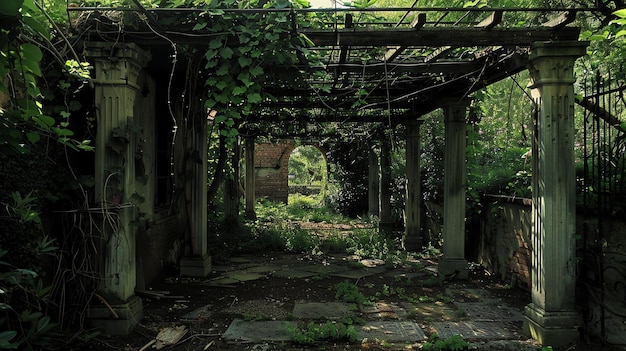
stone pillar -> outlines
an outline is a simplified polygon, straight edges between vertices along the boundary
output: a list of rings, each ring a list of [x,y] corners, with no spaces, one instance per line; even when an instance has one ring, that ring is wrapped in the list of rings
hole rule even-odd
[[[251,220],[256,220],[257,218],[255,210],[255,147],[255,139],[252,135],[245,138],[245,218]]]
[[[231,153],[231,168],[230,173],[224,183],[224,213],[226,221],[231,224],[238,224],[239,218],[240,195],[239,188],[239,163],[240,159],[239,154],[240,153],[239,146],[239,139],[237,136],[233,143]]]
[[[381,140],[380,167],[380,203],[379,208],[380,212],[379,223],[379,231],[382,233],[392,233],[393,225],[391,210],[391,167],[390,163],[391,157],[390,153],[391,143],[389,139],[390,134],[386,132]]]
[[[405,222],[405,232],[403,238],[403,246],[406,251],[419,251],[423,246],[423,239],[421,233],[421,189],[420,150],[420,127],[423,122],[422,120],[417,120],[406,123],[406,177],[405,214],[404,218]]]
[[[207,167],[208,149],[207,120],[204,114],[195,114],[189,123],[188,140],[189,145],[188,150],[192,150],[198,154],[199,158],[190,163],[191,173],[190,179],[186,183],[185,187],[189,225],[190,229],[191,248],[191,252],[187,253],[180,261],[180,274],[184,276],[201,277],[207,276],[211,270],[211,259],[208,253],[207,224],[208,218],[207,214],[208,166]]]
[[[368,156],[368,214],[374,216],[379,216],[379,186],[380,188],[379,179],[379,170],[378,157],[374,149],[370,149]]]
[[[443,232],[443,256],[439,263],[439,273],[449,277],[454,277],[458,279],[468,279],[468,264],[465,258],[465,220],[466,186],[466,111],[470,100],[463,98],[447,98],[441,100],[440,105],[444,111],[445,134],[444,175],[444,209]]]
[[[539,110],[534,125],[532,158],[533,162],[532,202],[533,225],[532,236],[532,302],[525,309],[524,331],[542,344],[560,347],[579,338],[578,329],[581,322],[575,307],[576,273],[575,238],[575,220],[576,216],[575,199],[576,194],[574,152],[574,84],[573,68],[575,60],[585,54],[587,43],[575,42],[536,42],[531,49],[529,70],[533,81],[531,87]]]
[[[136,284],[136,241],[133,223],[137,216],[135,188],[135,155],[139,141],[137,122],[134,116],[134,107],[137,93],[141,91],[138,81],[143,65],[150,60],[150,54],[131,44],[90,43],[86,49],[88,57],[93,60],[95,69],[93,78],[97,123],[98,127],[95,148],[95,200],[102,211],[101,229],[106,241],[106,246],[103,253],[104,269],[98,293],[109,304],[116,315],[106,305],[95,302],[88,310],[88,319],[93,326],[108,334],[121,335],[129,334],[143,317],[143,309],[141,299],[134,295]]]

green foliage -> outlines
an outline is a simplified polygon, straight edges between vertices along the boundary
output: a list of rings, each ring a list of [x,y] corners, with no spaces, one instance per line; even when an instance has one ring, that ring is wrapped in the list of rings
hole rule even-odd
[[[292,153],[289,159],[289,173],[294,176],[289,181],[290,185],[312,185],[323,186],[327,179],[325,158],[317,148],[309,145],[304,145],[296,148]]]
[[[350,236],[346,237],[347,245],[347,253],[355,255],[362,258],[370,258],[386,260],[391,259],[398,254],[397,247],[393,240],[389,238],[383,233],[379,232],[378,228],[365,228],[361,229],[355,229]]]
[[[453,335],[446,339],[442,340],[438,338],[436,334],[433,334],[429,339],[429,341],[423,344],[421,350],[424,351],[453,351],[468,350],[469,344],[465,341],[464,341],[460,335]]]
[[[368,208],[367,185],[367,179],[364,175],[368,174],[368,155],[371,145],[362,138],[359,140],[352,140],[352,136],[346,136],[347,140],[335,143],[329,149],[329,161],[333,167],[329,176],[330,190],[328,195],[325,199],[326,203],[332,206],[337,212],[350,217],[355,217],[361,215],[366,212]]]
[[[0,335],[0,349],[48,350],[56,348],[58,341],[58,334],[54,332],[58,324],[52,322],[50,316],[45,315],[41,312],[46,306],[51,286],[45,286],[36,272],[30,269],[13,267],[10,263],[0,260],[0,310],[5,315],[0,320],[0,328],[5,329]],[[41,253],[49,253],[55,250],[52,240],[46,238],[40,244]],[[0,247],[0,259],[6,256],[8,251]]]
[[[292,341],[299,344],[306,345],[313,345],[319,341],[347,341],[352,342],[356,341],[357,332],[354,326],[345,324],[340,322],[326,321],[325,323],[319,324],[314,322],[310,322],[304,326],[294,327],[288,327],[287,331]]]
[[[12,152],[19,153],[28,152],[32,145],[45,138],[52,138],[71,148],[89,148],[88,143],[76,141],[72,139],[74,133],[69,129],[67,121],[61,121],[43,105],[47,89],[41,86],[43,75],[40,67],[44,60],[42,48],[35,44],[42,39],[46,42],[50,42],[52,35],[48,27],[41,25],[43,17],[41,10],[33,0],[8,1],[0,10],[4,17],[0,25],[0,122],[0,153]],[[88,64],[81,64],[74,60],[66,63],[66,74],[85,79],[89,78]],[[46,80],[54,81],[53,74],[46,72]],[[56,60],[63,60],[58,56]]]
[[[237,120],[250,114],[259,103],[273,98],[262,90],[261,82],[265,79],[267,66],[278,63],[284,65],[294,64],[302,60],[307,52],[304,48],[307,44],[303,38],[292,33],[290,15],[286,12],[266,14],[241,13],[233,14],[221,10],[231,8],[283,8],[295,5],[286,0],[271,2],[262,2],[257,0],[241,3],[231,0],[214,0],[207,4],[207,11],[194,16],[191,20],[194,24],[193,31],[210,35],[204,55],[205,60],[207,96],[203,106],[208,110],[217,111],[214,122],[221,126],[221,135],[225,136],[230,145],[237,135]],[[238,43],[229,43],[228,39],[236,36]]]
[[[35,208],[36,198],[32,196],[32,192],[28,193],[24,198],[19,192],[15,191],[11,195],[13,202],[10,206],[6,206],[10,217],[16,218],[23,223],[32,222],[38,225],[42,223],[38,212]]]
[[[370,304],[369,300],[361,293],[358,287],[354,284],[347,282],[340,282],[335,286],[336,290],[335,297],[336,299],[344,302],[353,303],[360,305]]]

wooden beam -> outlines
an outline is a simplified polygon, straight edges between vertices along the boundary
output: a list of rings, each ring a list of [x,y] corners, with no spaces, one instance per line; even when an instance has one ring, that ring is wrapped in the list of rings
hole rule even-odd
[[[434,47],[449,46],[462,47],[485,46],[529,46],[533,43],[539,41],[577,40],[580,32],[579,28],[564,27],[557,30],[545,27],[531,29],[527,28],[510,28],[494,29],[487,31],[475,28],[440,28],[423,28],[417,31],[410,29],[360,30],[320,31],[301,31],[317,46],[332,46],[337,45],[360,46],[395,46],[418,47]]]
[[[426,56],[424,60],[425,62],[429,62],[434,61],[453,49],[451,46],[444,46],[436,49],[430,54]]]
[[[379,73],[381,74],[385,73],[385,64],[387,72],[402,73],[447,73],[451,74],[462,73],[469,73],[481,69],[483,65],[482,63],[474,62],[443,62],[400,64],[402,63],[383,63],[371,64],[366,65],[346,63],[347,64],[330,64],[326,66],[329,68],[341,67],[342,71],[347,72],[373,74]]]
[[[571,23],[575,20],[577,12],[574,10],[570,11],[568,11],[551,20],[546,22],[541,25],[552,29],[562,28]]]
[[[497,11],[492,12],[490,16],[483,20],[474,27],[479,28],[481,28],[486,30],[490,30],[500,23],[502,20],[503,14],[503,10],[499,10]]]
[[[384,61],[391,62],[401,54],[407,47],[401,46],[395,46],[397,47],[389,48],[386,53],[384,57]],[[426,13],[419,13],[417,17],[411,22],[411,27],[415,30],[422,28],[425,24],[427,19]]]

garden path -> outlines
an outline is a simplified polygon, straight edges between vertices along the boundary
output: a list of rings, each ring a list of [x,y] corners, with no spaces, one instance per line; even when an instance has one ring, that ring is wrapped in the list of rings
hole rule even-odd
[[[444,280],[438,277],[436,259],[418,258],[392,263],[374,259],[362,260],[354,256],[269,253],[263,255],[234,257],[213,266],[212,274],[206,278],[192,278],[167,275],[155,282],[144,295],[144,319],[134,334],[124,338],[100,337],[100,347],[95,344],[93,350],[104,350],[107,345],[118,349],[139,350],[153,342],[161,332],[180,331],[178,342],[167,350],[417,350],[436,334],[442,341],[459,334],[474,350],[537,350],[537,345],[522,334],[522,311],[529,298],[527,292],[500,284],[477,266],[467,281]],[[316,340],[312,345],[303,345],[292,342],[299,333],[292,330],[310,323],[344,325],[354,328],[353,339]],[[360,294],[364,299],[354,298]]]

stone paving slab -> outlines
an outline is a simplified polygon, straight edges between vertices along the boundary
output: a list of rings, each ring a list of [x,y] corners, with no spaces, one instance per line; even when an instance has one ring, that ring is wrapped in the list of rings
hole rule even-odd
[[[276,271],[282,268],[278,265],[268,264],[264,264],[246,269],[248,272],[257,273],[268,273]]]
[[[213,313],[213,306],[209,304],[198,308],[184,315],[180,319],[181,321],[190,322],[202,322],[207,320]]]
[[[204,282],[205,285],[212,286],[227,286],[236,284],[240,283],[240,281],[232,278],[223,276],[219,276],[219,277]]]
[[[362,326],[356,326],[357,330],[357,340],[363,341],[364,339],[373,340],[377,339],[392,343],[413,343],[427,339],[422,329],[416,323],[408,321],[377,321],[375,322],[369,322]]]
[[[286,341],[290,340],[287,330],[290,328],[294,328],[298,325],[294,322],[288,321],[246,321],[239,319],[234,319],[222,337],[225,340],[230,341],[247,342],[278,341]]]
[[[426,320],[449,321],[458,319],[458,314],[457,310],[440,301],[430,302],[426,303],[414,304],[407,302],[401,302],[400,305],[410,314],[421,320]]]
[[[333,276],[349,279],[357,279],[372,275],[381,274],[385,272],[385,268],[379,267],[374,268],[362,269],[352,269],[330,274]]]
[[[464,311],[465,317],[475,321],[523,321],[523,315],[521,311],[518,311],[511,307],[506,305],[498,304],[491,302],[470,302],[466,303],[454,302],[459,311]]]
[[[298,319],[310,319],[339,320],[348,317],[353,317],[355,313],[350,304],[337,302],[325,302],[321,303],[317,302],[306,302],[304,303],[296,303],[294,307],[292,315]]]
[[[272,273],[272,275],[279,278],[296,279],[301,279],[313,277],[317,275],[317,273],[313,273],[313,272],[296,269],[284,269],[282,270],[278,270]]]
[[[389,277],[395,279],[411,280],[413,281],[421,279],[427,279],[433,276],[433,274],[429,272],[425,271],[421,272],[399,272],[392,270],[390,270],[384,274],[385,277]]]
[[[360,306],[361,312],[365,314],[369,318],[374,318],[384,320],[395,319],[399,319],[403,317],[407,314],[405,310],[401,307],[394,303],[377,302],[374,306]]]
[[[327,265],[319,265],[321,264],[315,265],[311,264],[312,265],[303,266],[298,269],[318,274],[330,274],[345,271],[349,269],[348,267],[343,266],[335,264]]]
[[[453,335],[460,335],[465,339],[480,339],[497,340],[518,339],[520,335],[505,328],[507,324],[500,322],[484,322],[462,321],[460,322],[434,322],[433,325],[439,337],[442,339],[448,338]]]
[[[223,276],[237,280],[242,282],[261,279],[263,278],[267,278],[267,276],[263,274],[256,273],[245,270],[239,270],[237,271],[233,271],[224,273]]]

